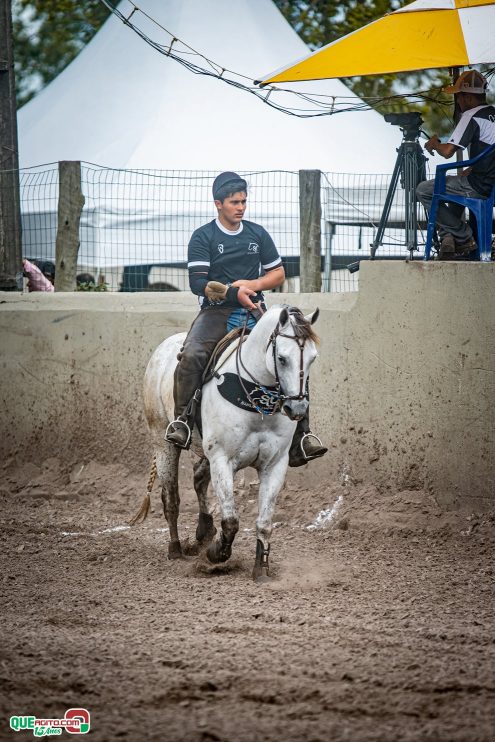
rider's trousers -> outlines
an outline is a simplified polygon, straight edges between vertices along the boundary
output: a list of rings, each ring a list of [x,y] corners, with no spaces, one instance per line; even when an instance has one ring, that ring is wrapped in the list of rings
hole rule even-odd
[[[195,391],[202,386],[202,376],[212,353],[217,344],[227,333],[227,319],[233,311],[233,307],[217,306],[211,306],[201,310],[192,324],[181,351],[178,356],[179,362],[174,373],[174,390],[175,418],[180,417],[184,412]]]

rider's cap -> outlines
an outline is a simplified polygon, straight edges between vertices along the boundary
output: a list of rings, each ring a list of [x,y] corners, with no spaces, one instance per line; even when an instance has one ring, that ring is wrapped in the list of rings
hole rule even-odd
[[[222,188],[232,182],[232,183],[242,181],[245,187],[247,187],[245,180],[235,172],[227,172],[222,173],[216,177],[213,183],[212,188],[212,192],[214,200],[217,200],[217,195]]]
[[[488,81],[481,73],[476,70],[467,70],[460,75],[455,84],[444,88],[444,92],[453,94],[466,92],[464,93],[485,94],[488,86]]]

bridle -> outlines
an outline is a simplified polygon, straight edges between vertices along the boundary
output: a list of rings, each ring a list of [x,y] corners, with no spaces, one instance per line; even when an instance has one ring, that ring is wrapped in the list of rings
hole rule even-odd
[[[267,346],[267,351],[271,342],[272,347],[274,366],[275,378],[278,386],[281,390],[281,385],[278,372],[277,359],[277,353],[276,342],[278,337],[282,337],[294,340],[298,344],[300,351],[299,378],[299,395],[291,395],[281,394],[282,401],[291,400],[298,400],[309,399],[308,383],[304,384],[304,362],[303,355],[306,339],[300,337],[288,335],[279,331],[278,325],[271,334]]]
[[[266,347],[266,352],[271,344],[272,348],[276,385],[275,389],[268,389],[257,381],[243,363],[241,352],[243,342],[245,338],[249,314],[248,313],[243,327],[236,352],[236,369],[240,384],[246,397],[259,414],[263,416],[270,416],[280,411],[285,401],[309,399],[308,380],[304,386],[304,360],[303,355],[306,339],[280,332],[278,324],[271,334]],[[298,344],[300,351],[299,378],[299,395],[286,395],[283,391],[279,376],[277,362],[277,337],[282,337],[293,340]],[[244,383],[240,373],[241,369],[272,401],[271,409],[263,409],[255,402]]]

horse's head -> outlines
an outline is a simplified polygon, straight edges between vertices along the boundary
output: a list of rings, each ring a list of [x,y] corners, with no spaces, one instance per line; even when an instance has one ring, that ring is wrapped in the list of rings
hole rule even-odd
[[[318,308],[312,314],[304,316],[300,310],[294,307],[284,307],[281,311],[277,325],[272,333],[267,351],[267,366],[279,383],[281,392],[283,396],[282,409],[291,420],[298,420],[305,416],[308,405],[308,389],[307,384],[310,365],[317,356],[316,346],[318,338],[312,327],[319,314]]]

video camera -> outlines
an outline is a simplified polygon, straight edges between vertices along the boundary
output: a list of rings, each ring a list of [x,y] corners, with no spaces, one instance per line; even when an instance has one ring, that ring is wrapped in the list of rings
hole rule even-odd
[[[404,134],[404,139],[418,139],[423,121],[420,113],[416,111],[412,112],[384,114],[384,120],[388,123],[400,127]]]

